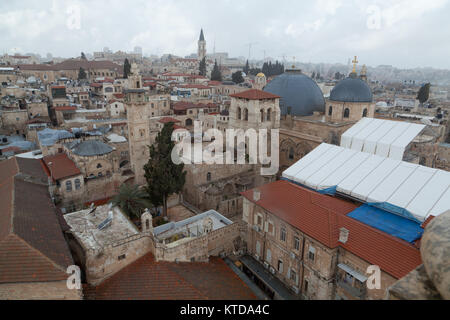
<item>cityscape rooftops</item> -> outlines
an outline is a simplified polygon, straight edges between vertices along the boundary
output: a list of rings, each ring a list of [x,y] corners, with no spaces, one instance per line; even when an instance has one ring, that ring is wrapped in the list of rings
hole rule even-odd
[[[48,169],[47,173],[54,181],[74,176],[82,174],[81,172],[77,167],[73,161],[64,153],[44,157],[43,160],[46,165]]]
[[[255,89],[251,89],[249,90],[234,94],[231,94],[230,97],[238,98],[242,99],[255,100],[274,99],[278,99],[281,97],[280,96],[267,92]]]

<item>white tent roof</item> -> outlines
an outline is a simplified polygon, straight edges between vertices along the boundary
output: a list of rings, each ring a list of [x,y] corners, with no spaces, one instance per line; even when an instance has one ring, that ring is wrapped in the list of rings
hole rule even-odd
[[[412,213],[417,219],[423,221],[430,215],[436,216],[450,209],[450,172],[426,167],[394,159],[327,144],[323,143],[284,172],[283,177],[316,190],[321,190],[333,187],[337,187],[338,192],[351,196],[365,202],[388,203],[405,209]]]
[[[363,118],[343,134],[341,140],[341,146],[343,147],[391,158],[402,161],[404,152],[409,143],[425,128],[425,125],[395,121],[370,118]]]

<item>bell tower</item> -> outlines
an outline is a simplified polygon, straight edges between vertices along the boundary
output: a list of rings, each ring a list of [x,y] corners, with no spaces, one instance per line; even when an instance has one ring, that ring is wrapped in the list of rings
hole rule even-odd
[[[202,59],[206,57],[206,43],[203,31],[203,29],[201,29],[200,37],[198,43],[198,60],[204,60]]]
[[[131,68],[131,73],[128,79],[128,89],[124,91],[127,114],[128,134],[130,158],[132,169],[135,175],[135,184],[142,185],[146,183],[143,166],[148,162],[149,156],[149,151],[147,146],[150,144],[150,124],[149,120],[150,116],[150,108],[146,107],[148,97],[146,97],[145,90],[142,83],[142,79],[137,66],[134,62]]]

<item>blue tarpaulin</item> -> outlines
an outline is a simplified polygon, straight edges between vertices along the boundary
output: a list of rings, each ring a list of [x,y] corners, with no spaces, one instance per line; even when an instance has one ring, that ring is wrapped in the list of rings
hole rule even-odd
[[[424,231],[420,223],[390,212],[381,209],[369,204],[364,204],[347,215],[348,216],[365,224],[408,242],[412,243],[421,237]]]

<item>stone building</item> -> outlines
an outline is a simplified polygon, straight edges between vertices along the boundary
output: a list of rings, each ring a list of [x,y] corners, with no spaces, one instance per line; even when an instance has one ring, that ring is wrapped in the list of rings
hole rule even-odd
[[[267,84],[267,79],[264,73],[258,73],[255,78],[254,81],[253,87],[254,89],[263,90],[264,88]]]
[[[421,262],[419,250],[414,245],[377,230],[346,215],[358,206],[351,202],[320,194],[286,181],[278,181],[243,193],[244,198],[243,211],[243,220],[247,225],[247,246],[249,255],[241,260],[247,272],[254,275],[272,299],[383,299],[387,289],[396,281],[418,266]],[[367,269],[371,265],[380,266],[381,289],[368,289],[366,283],[369,277]]]
[[[140,229],[124,215],[120,208],[108,206],[96,207],[65,215],[64,218],[69,226],[69,244],[76,255],[75,259],[79,262],[87,281],[91,285],[97,285],[146,254],[152,254],[156,261],[183,262],[208,262],[210,256],[218,256],[222,254],[230,254],[236,250],[235,241],[239,236],[238,226],[215,211],[209,211],[178,222],[173,222],[154,228],[151,214],[147,210],[141,217],[141,224]]]
[[[354,124],[363,117],[374,117],[374,107],[371,90],[365,82],[355,77],[356,73],[338,83],[331,92],[330,97],[326,102],[321,90],[314,81],[297,69],[287,69],[285,73],[277,77],[265,86],[264,91],[272,93],[280,96],[281,121],[280,128],[280,173],[307,154],[321,143],[325,142],[338,145],[342,134]]]

